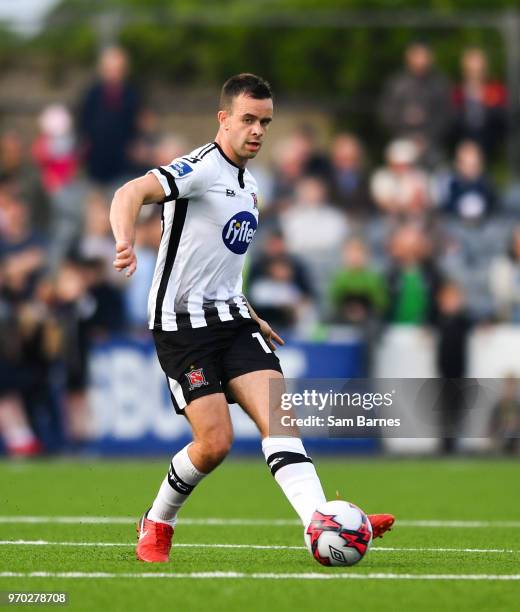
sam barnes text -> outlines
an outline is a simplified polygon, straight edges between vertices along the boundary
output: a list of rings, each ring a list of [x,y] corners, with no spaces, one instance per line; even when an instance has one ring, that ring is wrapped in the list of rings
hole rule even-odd
[[[292,417],[284,414],[281,418],[281,425],[284,427],[291,427],[295,426],[300,427],[399,427],[401,423],[399,418],[368,418],[362,415],[357,415],[355,418],[349,417],[350,418],[336,417],[330,414],[327,418],[314,415],[310,415],[306,417]]]

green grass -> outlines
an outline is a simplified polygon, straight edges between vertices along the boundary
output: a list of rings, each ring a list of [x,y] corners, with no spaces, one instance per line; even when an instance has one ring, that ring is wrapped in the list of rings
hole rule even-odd
[[[391,533],[373,547],[413,548],[506,549],[516,552],[486,553],[399,550],[371,552],[357,567],[325,569],[313,561],[306,550],[232,549],[174,546],[170,564],[146,565],[135,561],[133,546],[135,532],[132,524],[28,524],[0,522],[0,540],[46,540],[54,542],[119,542],[129,546],[100,547],[0,545],[0,572],[44,572],[173,573],[208,572],[352,574],[520,574],[520,527],[464,528],[396,526]],[[69,610],[267,610],[274,612],[289,610],[335,610],[363,612],[370,610],[513,610],[520,600],[520,582],[443,580],[266,580],[242,579],[56,578],[0,577],[0,591],[68,591],[70,598]],[[328,497],[333,499],[337,488],[343,498],[355,502],[368,512],[392,512],[400,519],[520,521],[520,462],[486,460],[402,460],[341,458],[315,461]],[[167,460],[161,462],[141,461],[113,461],[0,463],[0,516],[79,516],[136,517],[149,505],[166,470]],[[294,514],[261,460],[227,462],[201,484],[182,513],[187,518],[294,519]],[[181,524],[176,529],[175,544],[203,544],[220,543],[304,546],[301,526]]]

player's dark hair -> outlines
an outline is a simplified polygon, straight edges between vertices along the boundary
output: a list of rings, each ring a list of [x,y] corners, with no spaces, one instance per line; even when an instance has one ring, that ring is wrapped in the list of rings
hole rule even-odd
[[[270,84],[260,77],[250,73],[240,73],[229,78],[224,84],[221,91],[220,100],[220,109],[230,109],[233,98],[243,94],[255,99],[268,99],[273,97]]]

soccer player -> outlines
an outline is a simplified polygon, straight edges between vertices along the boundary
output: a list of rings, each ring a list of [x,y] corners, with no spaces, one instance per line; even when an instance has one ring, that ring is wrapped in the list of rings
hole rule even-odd
[[[286,437],[270,437],[269,413],[280,409],[281,400],[270,404],[269,381],[283,378],[274,343],[283,345],[283,340],[267,323],[259,318],[242,294],[242,271],[245,255],[258,225],[257,184],[245,165],[259,152],[273,116],[273,101],[269,84],[253,74],[239,74],[227,80],[222,89],[218,114],[219,129],[215,140],[172,162],[124,185],[116,191],[111,208],[110,219],[116,242],[115,268],[130,277],[138,265],[134,249],[135,223],[142,204],[157,203],[162,205],[162,237],[149,299],[148,314],[160,364],[166,375],[174,410],[188,419],[192,429],[193,441],[173,456],[169,469],[150,508],[138,523],[137,559],[147,562],[167,562],[178,512],[201,480],[220,464],[230,450],[233,434],[227,398],[235,400],[255,423],[262,437],[262,449],[270,470],[305,526],[312,513],[325,499],[320,480],[296,430]],[[375,515],[370,518],[376,538],[390,528],[394,520],[391,515]]]

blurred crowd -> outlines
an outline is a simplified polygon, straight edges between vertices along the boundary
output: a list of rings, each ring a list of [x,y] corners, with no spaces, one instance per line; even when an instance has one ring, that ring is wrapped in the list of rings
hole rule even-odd
[[[508,96],[504,83],[490,77],[485,50],[466,48],[461,55],[459,82],[452,84],[435,62],[434,49],[419,41],[406,48],[402,70],[385,80],[373,125],[387,144],[378,154],[369,155],[360,136],[348,131],[330,134],[325,145],[312,125],[301,125],[283,140],[276,139],[275,127],[269,136],[275,144],[271,158],[255,161],[250,167],[258,181],[262,222],[249,258],[244,290],[255,309],[283,335],[304,338],[327,338],[335,329],[356,329],[366,344],[366,373],[370,372],[372,349],[386,324],[430,326],[438,331],[438,376],[456,378],[466,375],[466,337],[474,326],[499,322],[520,323],[520,199],[506,187],[499,188],[490,170],[503,158],[508,119]],[[161,129],[161,117],[143,101],[143,93],[129,78],[128,56],[116,46],[101,53],[97,76],[71,109],[58,102],[41,110],[34,139],[28,144],[16,130],[5,128],[0,134],[0,432],[8,454],[39,454],[44,439],[47,451],[87,440],[90,434],[86,401],[88,351],[92,343],[117,333],[146,335],[146,302],[161,234],[160,209],[154,205],[143,207],[136,239],[138,270],[129,281],[113,272],[114,247],[108,218],[111,195],[119,185],[200,145]],[[511,437],[520,433],[520,404],[517,394],[509,398],[512,381],[505,392]],[[489,428],[498,432],[503,424],[495,419]]]

